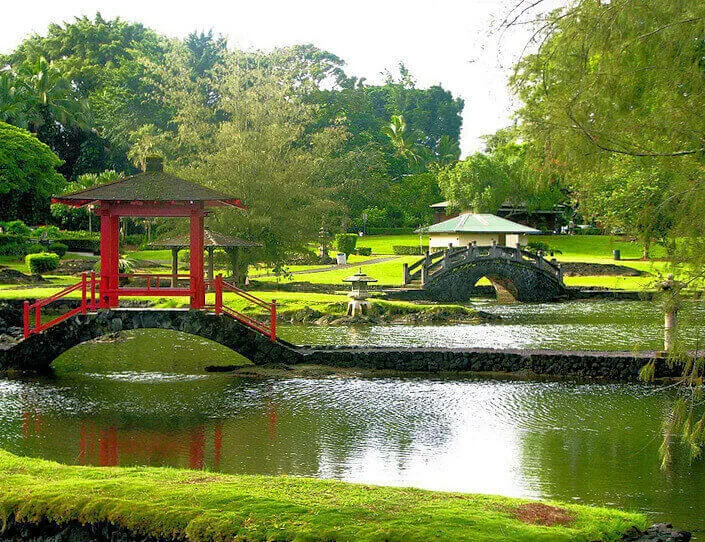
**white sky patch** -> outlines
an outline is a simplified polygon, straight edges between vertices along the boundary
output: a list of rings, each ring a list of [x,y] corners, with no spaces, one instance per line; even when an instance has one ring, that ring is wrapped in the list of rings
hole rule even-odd
[[[169,36],[182,38],[192,31],[213,29],[215,33],[228,36],[230,47],[266,49],[297,43],[312,43],[339,56],[346,61],[346,73],[367,78],[370,83],[382,83],[384,70],[404,61],[421,87],[438,84],[466,100],[461,145],[464,155],[484,148],[480,137],[509,124],[511,115],[517,104],[505,86],[512,65],[520,56],[531,34],[528,27],[516,27],[502,35],[497,30],[509,10],[519,0],[442,0],[434,2],[411,0],[360,0],[354,3],[313,0],[286,1],[282,0],[240,1],[207,1],[183,3],[141,0],[101,1],[77,0],[39,0],[34,2],[13,2],[3,6],[2,31],[0,35],[0,52],[7,53],[32,33],[45,34],[49,23],[69,21],[75,16],[93,16],[97,10],[107,19],[116,17],[141,23]],[[545,0],[546,7],[559,5],[560,0]]]

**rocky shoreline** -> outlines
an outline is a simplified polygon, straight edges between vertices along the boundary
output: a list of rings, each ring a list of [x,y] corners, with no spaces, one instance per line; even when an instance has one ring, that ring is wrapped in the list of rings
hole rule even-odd
[[[65,523],[59,523],[45,519],[35,522],[17,521],[11,516],[0,533],[0,542],[18,542],[22,541],[47,542],[187,542],[184,537],[159,537],[147,536],[110,522],[89,523],[83,524],[77,521],[72,521]],[[690,542],[692,533],[675,529],[671,524],[660,523],[652,526],[644,531],[633,527],[628,530],[620,540],[624,542]]]

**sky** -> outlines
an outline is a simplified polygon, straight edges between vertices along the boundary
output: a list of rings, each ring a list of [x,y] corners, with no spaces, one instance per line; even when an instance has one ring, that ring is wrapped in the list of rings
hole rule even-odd
[[[297,43],[312,43],[341,57],[346,63],[346,72],[374,83],[383,81],[383,72],[404,62],[421,88],[438,84],[465,100],[461,146],[464,156],[483,148],[481,137],[511,123],[511,114],[517,105],[505,83],[513,65],[528,44],[530,29],[520,26],[501,33],[499,26],[518,0],[388,0],[345,2],[309,0],[190,1],[186,2],[151,0],[88,1],[84,0],[36,0],[32,2],[9,2],[3,6],[3,17],[0,23],[0,52],[7,53],[32,33],[45,34],[49,23],[69,21],[76,16],[94,16],[97,10],[106,18],[118,17],[139,22],[167,36],[182,38],[192,31],[209,30],[227,36],[230,48],[265,49]]]

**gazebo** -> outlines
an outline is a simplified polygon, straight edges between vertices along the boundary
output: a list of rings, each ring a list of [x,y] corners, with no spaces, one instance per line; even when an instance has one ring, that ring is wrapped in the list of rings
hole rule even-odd
[[[261,244],[204,229],[204,245],[208,255],[208,261],[207,274],[208,280],[212,282],[214,279],[214,250],[217,248],[223,248],[230,254],[233,265],[232,272],[237,285],[238,265],[238,254],[240,249],[244,247],[261,247]],[[151,243],[152,247],[165,247],[171,249],[172,259],[172,285],[176,285],[178,274],[178,255],[179,251],[190,246],[190,241],[189,237],[185,235],[164,240],[158,240]]]
[[[121,287],[119,283],[119,218],[124,216],[135,217],[186,217],[190,219],[190,233],[188,243],[190,250],[190,267],[188,288],[181,288],[174,282],[170,288],[157,288],[160,295],[190,296],[190,308],[202,309],[205,305],[204,254],[204,218],[209,207],[222,206],[245,208],[240,200],[205,187],[164,172],[162,159],[158,157],[147,158],[144,172],[110,183],[79,192],[54,198],[52,202],[66,204],[77,207],[90,204],[96,208],[101,220],[100,243],[100,306],[105,308],[118,307],[119,296],[154,295],[154,289],[150,288],[149,277],[146,287]]]

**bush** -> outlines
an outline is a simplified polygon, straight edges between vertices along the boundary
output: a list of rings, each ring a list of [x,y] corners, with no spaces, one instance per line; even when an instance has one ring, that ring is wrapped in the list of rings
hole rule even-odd
[[[99,241],[88,238],[61,238],[61,243],[67,246],[69,251],[76,252],[89,252],[98,253],[100,249],[100,245]]]
[[[60,234],[60,230],[57,226],[49,225],[44,225],[36,228],[32,231],[31,236],[35,238],[45,239],[49,239],[53,240],[58,238]]]
[[[57,254],[60,258],[64,257],[68,250],[68,246],[64,243],[54,242],[49,245],[49,251]]]
[[[335,239],[335,246],[339,252],[344,253],[348,256],[354,252],[357,243],[358,235],[354,234],[346,233],[341,234],[336,234]]]
[[[27,238],[25,237],[12,234],[0,234],[0,255],[7,256],[25,256],[27,247]]]
[[[574,233],[576,235],[599,235],[601,234],[601,230],[599,228],[592,226],[585,228],[575,228]]]
[[[423,247],[418,245],[394,245],[392,248],[394,254],[399,255],[424,255],[426,251],[428,251],[429,247],[425,245]]]
[[[61,260],[58,255],[53,253],[40,252],[35,254],[29,254],[25,257],[25,261],[31,273],[37,275],[57,269]]]
[[[1,223],[2,228],[5,233],[17,235],[26,237],[31,234],[31,229],[21,220],[16,220],[12,221],[6,222]]]
[[[146,242],[146,236],[143,234],[127,234],[129,235],[124,235],[122,239],[122,243],[127,246],[134,246],[139,247]]]
[[[356,254],[362,256],[370,256],[372,253],[372,248],[370,247],[357,247],[355,251]]]
[[[414,233],[414,228],[384,228],[368,227],[366,231],[366,235],[395,235],[410,234]]]
[[[33,254],[44,253],[45,251],[45,247],[41,244],[37,243],[33,243],[25,246],[25,254],[30,255],[28,254]]]

